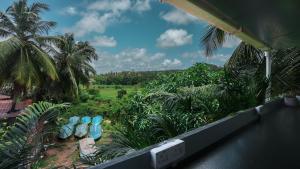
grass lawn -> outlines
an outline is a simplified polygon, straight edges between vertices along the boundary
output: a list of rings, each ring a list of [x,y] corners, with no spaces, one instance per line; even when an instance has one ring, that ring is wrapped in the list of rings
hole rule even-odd
[[[117,94],[118,90],[123,89],[127,91],[127,94],[130,94],[141,90],[141,87],[139,86],[133,86],[117,85],[99,85],[98,87],[97,85],[100,95],[100,97],[104,99],[105,100],[116,100],[117,98]]]

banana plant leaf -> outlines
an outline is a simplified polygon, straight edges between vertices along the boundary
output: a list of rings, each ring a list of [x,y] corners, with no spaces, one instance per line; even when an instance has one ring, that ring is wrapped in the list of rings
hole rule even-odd
[[[100,116],[96,116],[92,118],[92,123],[93,125],[97,125],[101,124],[103,120],[103,116],[99,115]]]
[[[87,135],[88,131],[88,124],[81,124],[76,127],[75,136],[79,138],[81,138]]]
[[[100,124],[93,124],[90,126],[89,137],[95,139],[93,140],[97,140],[101,138],[102,134],[102,128]]]
[[[85,124],[89,124],[91,121],[91,117],[87,116],[84,116],[83,118],[82,116],[81,123]]]

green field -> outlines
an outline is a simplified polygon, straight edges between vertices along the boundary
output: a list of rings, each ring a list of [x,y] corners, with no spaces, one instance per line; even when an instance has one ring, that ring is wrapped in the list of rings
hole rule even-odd
[[[59,120],[60,124],[66,123],[69,117],[74,116],[84,116],[88,115],[91,116],[100,115],[104,115],[106,118],[119,109],[122,103],[122,99],[127,97],[129,95],[140,91],[143,89],[139,86],[111,85],[99,85],[95,84],[85,88],[81,87],[81,92],[79,97],[77,101],[73,102],[71,107],[65,112],[61,114]],[[125,90],[126,94],[121,98],[117,98],[119,90]]]
[[[133,93],[141,90],[141,87],[139,86],[121,85],[94,85],[93,87],[98,89],[100,97],[101,98],[105,100],[116,100],[117,98],[117,94],[118,90],[123,89],[127,91],[127,94],[131,94]]]

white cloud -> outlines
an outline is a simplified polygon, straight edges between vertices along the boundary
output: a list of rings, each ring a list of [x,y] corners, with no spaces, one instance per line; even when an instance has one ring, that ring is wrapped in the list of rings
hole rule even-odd
[[[185,25],[190,23],[199,21],[196,17],[180,10],[176,9],[173,10],[166,13],[162,13],[161,16],[161,18],[168,22],[175,24],[181,25]]]
[[[156,60],[162,59],[165,58],[165,54],[163,53],[155,53],[154,55],[150,57],[150,59],[151,61]]]
[[[188,59],[192,65],[193,64],[199,62],[201,62],[213,64],[221,66],[223,66],[227,61],[230,57],[232,55],[223,53],[217,53],[210,57],[206,57],[204,54],[204,51],[200,50],[192,52],[186,52],[181,55],[181,58],[186,59]]]
[[[168,30],[162,34],[160,36],[157,40],[157,46],[163,48],[167,48],[181,46],[192,43],[192,39],[193,35],[188,33],[186,30],[180,29],[170,29]]]
[[[89,10],[106,11],[126,11],[131,10],[137,12],[142,12],[147,11],[151,9],[150,0],[113,0],[115,1],[107,0],[101,0],[103,1],[98,1],[91,4],[88,7]]]
[[[135,11],[140,12],[142,12],[147,11],[151,9],[150,0],[137,0],[135,4],[134,4],[132,9]]]
[[[224,42],[223,47],[228,48],[233,48],[238,46],[239,43],[240,45],[241,41],[241,40],[235,37],[231,36],[227,36],[226,39],[225,44]]]
[[[183,63],[178,59],[173,59],[173,61],[169,59],[165,59],[162,64],[165,66],[176,65],[180,65]]]
[[[193,52],[186,52],[181,55],[182,58],[189,59],[195,59],[205,56],[204,53],[204,51],[200,50]]]
[[[64,15],[74,15],[78,14],[78,12],[76,8],[72,6],[70,6],[65,8],[64,8],[61,13]]]
[[[100,47],[115,47],[117,46],[117,42],[114,37],[102,36],[98,36],[94,38],[95,39],[91,41],[91,43],[93,46]]]
[[[113,0],[115,1],[107,0],[100,0],[102,1],[97,1],[89,5],[88,8],[89,10],[106,11],[115,11],[113,12],[120,11],[125,11],[129,9],[130,9],[131,5],[131,1],[129,0]]]
[[[81,19],[75,23],[75,25],[70,28],[65,28],[64,31],[67,32],[74,32],[75,36],[81,37],[90,33],[104,33],[108,27],[115,23],[119,23],[124,22],[130,20],[123,14],[126,12],[131,11],[140,13],[151,9],[150,0],[113,0],[115,1],[107,0],[100,0],[102,1],[97,1],[90,4],[87,7],[88,10],[80,13]],[[69,8],[69,12],[73,13],[76,9]]]
[[[182,64],[180,60],[178,59],[168,59],[165,53],[156,53],[152,54],[148,52],[145,48],[134,48],[132,49],[128,49],[115,54],[113,54],[106,52],[102,52],[98,54],[99,56],[99,60],[94,63],[96,69],[98,73],[104,73],[112,71],[114,72],[123,71],[128,71],[133,70],[137,71],[158,70],[176,69],[180,69],[182,68]]]
[[[113,13],[109,12],[102,15],[97,12],[92,12],[88,13],[83,14],[82,18],[72,27],[72,28],[64,30],[67,32],[74,32],[75,36],[81,37],[87,34],[92,32],[99,33],[104,33],[109,25],[110,25],[115,22],[119,19],[119,14],[117,13]]]

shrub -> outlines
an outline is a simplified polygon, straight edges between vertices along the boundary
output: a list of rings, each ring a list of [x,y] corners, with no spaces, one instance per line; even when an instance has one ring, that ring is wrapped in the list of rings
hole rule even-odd
[[[100,92],[95,88],[91,88],[87,90],[88,94],[92,95],[96,95]]]
[[[127,91],[124,89],[120,89],[122,90],[118,90],[117,93],[117,98],[120,99],[125,95],[127,94]]]

